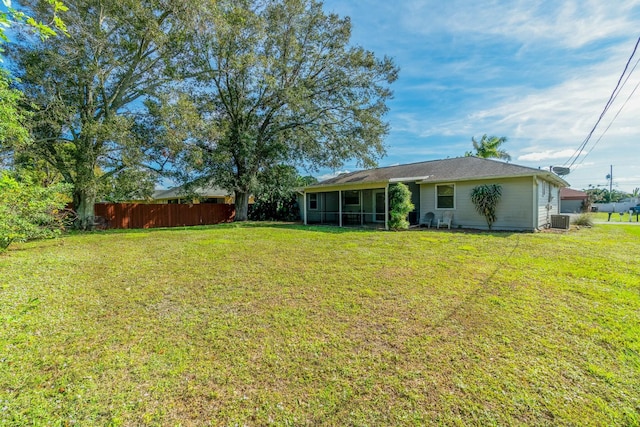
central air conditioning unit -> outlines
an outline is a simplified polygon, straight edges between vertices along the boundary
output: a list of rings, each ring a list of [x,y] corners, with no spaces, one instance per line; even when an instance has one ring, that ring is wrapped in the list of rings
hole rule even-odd
[[[570,227],[570,216],[568,215],[551,215],[551,228],[562,229],[568,230]]]

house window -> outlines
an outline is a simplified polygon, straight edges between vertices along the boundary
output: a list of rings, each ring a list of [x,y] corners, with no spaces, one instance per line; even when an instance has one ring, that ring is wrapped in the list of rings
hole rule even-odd
[[[344,194],[344,205],[347,206],[359,206],[360,204],[360,191],[357,191],[353,190],[351,191],[345,191]]]
[[[317,210],[318,208],[318,194],[316,193],[311,193],[313,194],[309,194],[309,209],[312,210]]]
[[[455,185],[451,184],[445,185],[436,185],[436,209],[455,209]]]

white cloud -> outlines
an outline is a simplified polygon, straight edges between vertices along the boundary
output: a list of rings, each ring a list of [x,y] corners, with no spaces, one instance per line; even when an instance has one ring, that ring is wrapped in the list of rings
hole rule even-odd
[[[633,18],[633,10],[640,5],[640,0],[629,0],[614,2],[598,0],[567,0],[560,2],[551,2],[540,0],[498,1],[477,1],[463,0],[442,2],[438,0],[414,0],[403,3],[405,23],[412,31],[424,34],[431,34],[444,32],[495,36],[518,40],[525,44],[545,40],[571,48],[577,48],[598,40],[637,33],[637,23]],[[438,19],[428,19],[436,15]]]
[[[530,153],[517,157],[517,160],[522,161],[537,161],[553,159],[561,159],[565,160],[574,154],[576,150],[569,149],[558,151],[547,150],[540,152],[536,152]]]
[[[390,54],[401,68],[400,79],[392,87],[396,95],[388,119],[392,130],[387,141],[389,161],[405,163],[433,158],[462,155],[471,148],[470,138],[486,133],[510,138],[504,148],[519,162],[532,167],[560,165],[570,157],[584,140],[595,123],[618,79],[636,41],[640,14],[640,1],[570,0],[551,2],[547,0],[488,0],[481,2],[466,0],[405,0],[396,3],[379,0],[325,1],[332,9],[352,17],[356,42],[381,54]],[[640,186],[639,169],[633,169],[637,161],[637,143],[640,139],[640,90],[634,95],[600,142],[594,145],[635,85],[640,82],[640,70],[638,68],[603,120],[567,179],[578,188],[600,184],[612,163],[622,185]]]

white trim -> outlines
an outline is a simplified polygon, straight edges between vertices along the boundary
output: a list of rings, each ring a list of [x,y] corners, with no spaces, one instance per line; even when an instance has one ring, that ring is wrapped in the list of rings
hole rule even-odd
[[[435,184],[434,188],[435,200],[435,205],[434,203],[435,210],[456,210],[456,198],[457,192],[455,183],[441,183],[439,184]],[[453,188],[453,207],[438,207],[438,187],[440,186],[445,186],[449,187],[452,186]]]
[[[422,181],[426,180],[430,178],[430,174],[426,176],[411,177],[403,178],[393,178],[389,179],[389,183],[407,182],[414,181]]]
[[[389,193],[388,195],[389,189],[389,185],[387,184],[385,188],[385,230],[389,230]]]
[[[539,187],[538,179],[535,175],[532,179],[533,190],[532,191],[533,198],[532,202],[533,209],[532,214],[533,230],[539,230],[539,206],[538,185]]]
[[[379,189],[375,190],[372,190],[373,208],[373,222],[377,223],[381,223],[385,222],[386,215],[382,220],[378,220],[377,203],[376,197],[378,194],[382,194],[386,196],[386,190],[384,189]],[[386,199],[385,201],[385,210],[387,206],[387,204]]]
[[[530,174],[516,175],[494,175],[460,178],[455,179],[455,181],[451,181],[451,179],[439,181],[438,179],[431,179],[417,182],[417,184],[433,184],[437,183],[439,184],[453,182],[482,181],[485,180],[494,180],[509,179],[533,177],[539,179],[556,183],[560,187],[568,187],[568,182],[552,173],[540,171],[544,173],[528,175]]]
[[[306,203],[307,197],[306,199],[307,194],[303,192],[303,204],[304,208],[303,217],[305,227],[307,224],[308,226],[307,221],[307,201]]]
[[[339,227],[341,227],[343,226],[342,219],[342,190],[340,190],[338,191],[339,197],[338,203],[339,211]]]

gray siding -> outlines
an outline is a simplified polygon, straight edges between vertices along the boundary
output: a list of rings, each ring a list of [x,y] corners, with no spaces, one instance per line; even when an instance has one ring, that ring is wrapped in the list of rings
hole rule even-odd
[[[455,185],[455,206],[452,227],[488,229],[484,216],[477,213],[470,197],[472,189],[478,185],[487,184],[498,184],[502,186],[502,197],[497,209],[497,219],[493,226],[494,230],[533,230],[534,226],[533,211],[534,213],[533,201],[534,197],[533,192],[534,186],[531,176],[521,178],[458,182],[450,183]],[[420,194],[420,213],[422,217],[428,212],[434,212],[436,220],[442,217],[443,212],[451,209],[436,209],[435,184],[422,184]]]
[[[583,201],[581,200],[562,200],[561,203],[561,213],[578,213],[582,212],[583,206]]]
[[[559,187],[558,187],[547,181],[537,179],[537,193],[538,215],[537,228],[546,228],[550,223],[550,216],[560,213],[559,205],[560,200],[559,197]]]

